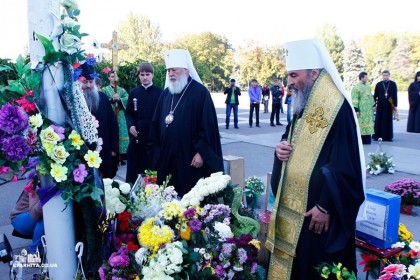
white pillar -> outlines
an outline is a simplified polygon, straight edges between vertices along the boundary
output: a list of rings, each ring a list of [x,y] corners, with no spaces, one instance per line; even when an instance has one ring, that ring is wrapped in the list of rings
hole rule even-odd
[[[47,252],[48,262],[57,266],[49,268],[50,279],[65,280],[70,280],[74,278],[77,267],[75,251],[75,235],[74,230],[73,207],[71,201],[66,205],[64,200],[59,195],[54,197],[45,204],[43,208],[44,223],[47,247]],[[53,28],[53,20],[51,12],[60,17],[60,1],[56,0],[27,0],[29,48],[32,66],[34,68],[41,62],[45,52],[43,47],[36,37],[36,33],[48,38]],[[64,75],[61,63],[50,67],[51,71],[54,76],[54,82],[48,70],[45,71],[43,77],[43,94],[47,109],[46,113],[49,118],[59,124],[64,124],[64,111],[57,90],[63,88],[64,82]],[[41,179],[41,187],[52,185],[52,178],[44,175]]]

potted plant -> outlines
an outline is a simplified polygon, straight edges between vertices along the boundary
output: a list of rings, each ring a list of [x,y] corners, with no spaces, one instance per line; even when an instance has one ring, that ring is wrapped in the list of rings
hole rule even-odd
[[[391,174],[395,172],[395,168],[394,170],[395,165],[392,160],[392,156],[389,156],[385,153],[381,152],[379,153],[369,153],[370,162],[368,163],[367,168],[370,174],[374,175],[378,175],[381,173],[389,173]]]
[[[385,191],[388,192],[402,196],[401,197],[401,213],[407,214],[411,214],[412,208],[414,206],[420,206],[420,182],[417,182],[412,179],[402,179],[393,182],[385,186]]]

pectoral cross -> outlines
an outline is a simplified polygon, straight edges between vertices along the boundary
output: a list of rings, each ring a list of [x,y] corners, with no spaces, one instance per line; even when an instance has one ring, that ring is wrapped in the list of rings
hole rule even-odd
[[[117,71],[118,63],[118,52],[121,50],[126,50],[130,47],[126,44],[119,44],[118,40],[117,39],[117,32],[115,31],[113,31],[112,36],[112,40],[108,43],[101,43],[101,47],[104,48],[111,50],[112,56],[112,62],[113,70],[116,71]]]

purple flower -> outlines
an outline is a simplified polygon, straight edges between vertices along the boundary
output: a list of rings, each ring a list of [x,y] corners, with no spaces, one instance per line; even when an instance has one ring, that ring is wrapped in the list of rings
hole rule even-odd
[[[78,168],[76,168],[73,172],[74,181],[79,183],[83,183],[84,179],[87,177],[88,173],[86,170],[85,165],[83,164],[79,164]]]
[[[29,180],[35,178],[37,175],[37,173],[35,168],[33,168],[29,170],[25,175],[25,179]]]
[[[242,248],[239,248],[238,251],[238,255],[240,264],[244,264],[247,260],[248,259],[246,251]]]
[[[184,217],[189,218],[193,218],[195,216],[196,210],[196,209],[192,207],[193,208],[190,208],[184,211]]]
[[[225,272],[222,266],[221,265],[217,265],[215,268],[215,273],[220,277],[222,277],[223,276]]]
[[[112,276],[111,280],[126,280],[126,278],[119,277],[115,276]]]
[[[233,249],[234,244],[230,243],[224,243],[222,247],[222,254],[226,257],[230,257],[232,252],[232,247]]]
[[[2,144],[2,149],[5,154],[6,159],[12,161],[19,161],[25,158],[26,158],[30,151],[30,147],[27,144],[24,138],[20,136],[14,136],[14,137],[3,139]]]
[[[26,167],[27,169],[32,168],[38,165],[39,161],[39,158],[37,157],[30,157],[28,160]]]
[[[95,57],[91,57],[87,59],[86,62],[88,65],[93,65],[97,62],[96,61]]]
[[[200,231],[202,226],[202,222],[197,219],[190,220],[188,224],[192,232],[196,232]]]
[[[4,104],[0,110],[0,129],[10,134],[14,135],[28,128],[28,116],[22,108],[8,104]]]
[[[55,133],[59,136],[61,140],[64,140],[65,139],[65,135],[64,134],[65,130],[64,127],[54,125],[50,125],[53,129]]]
[[[251,273],[255,273],[257,266],[257,262],[253,262],[251,266],[251,270],[250,271]]]
[[[101,280],[106,280],[105,269],[105,265],[103,264],[98,270],[99,275]]]
[[[74,69],[73,76],[73,81],[77,81],[80,76],[81,76],[82,70],[83,69]]]
[[[122,254],[118,255],[115,251],[114,253],[112,253],[108,261],[109,265],[112,267],[126,267],[130,264],[130,260],[128,256],[126,254]]]

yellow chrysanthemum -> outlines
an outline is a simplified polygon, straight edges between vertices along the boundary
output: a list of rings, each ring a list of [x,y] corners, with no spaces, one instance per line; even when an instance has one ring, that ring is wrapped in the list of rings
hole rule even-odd
[[[32,129],[38,128],[42,126],[43,122],[43,120],[41,114],[40,115],[39,113],[29,117],[29,124]]]
[[[57,143],[60,139],[59,135],[55,132],[53,128],[49,126],[41,131],[40,136],[41,141],[43,144],[46,143],[57,144]]]
[[[96,151],[92,151],[90,149],[84,157],[89,167],[94,168],[99,168],[99,167],[102,162],[102,158],[101,160],[99,153]]]
[[[260,250],[260,241],[255,239],[253,239],[248,243],[253,245],[258,249],[256,250]]]
[[[403,241],[407,242],[407,243],[411,242],[414,238],[413,234],[409,231],[408,230],[404,224],[400,223],[399,226],[398,232],[400,240]]]
[[[81,138],[80,134],[79,134],[74,130],[72,130],[72,131],[68,137],[71,140],[71,144],[78,150],[80,150],[80,145],[81,147],[84,143],[84,142]]]
[[[51,163],[51,168],[50,172],[51,176],[55,179],[56,182],[61,182],[67,180],[67,174],[68,168],[59,164],[53,163]]]
[[[149,197],[152,191],[152,189],[150,185],[149,185],[145,187],[146,196]]]
[[[166,220],[171,220],[174,218],[182,218],[185,210],[180,204],[179,201],[170,201],[172,202],[165,203],[165,204],[163,208],[163,214]]]
[[[156,218],[149,218],[139,227],[138,232],[138,238],[140,245],[148,247],[153,255],[159,250],[161,245],[164,244],[170,243],[173,237],[173,231],[169,226],[165,225],[160,226],[154,224]]]

